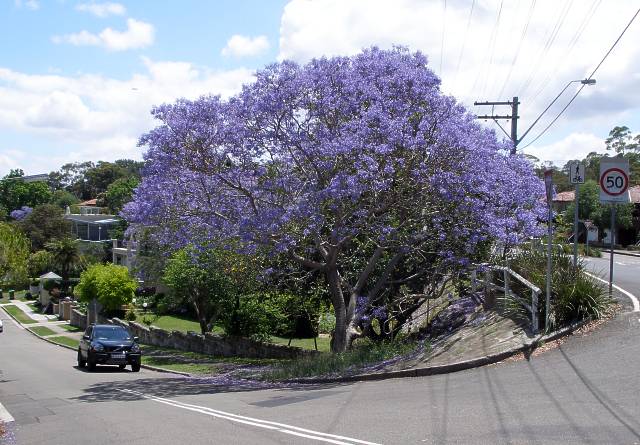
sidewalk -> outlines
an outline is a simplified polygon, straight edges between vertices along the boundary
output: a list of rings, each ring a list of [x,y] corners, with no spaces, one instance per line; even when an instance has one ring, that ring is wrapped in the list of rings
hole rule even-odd
[[[42,338],[59,337],[67,337],[72,339],[79,340],[82,336],[82,332],[71,332],[62,326],[70,326],[68,321],[58,320],[58,316],[54,315],[48,315],[39,313],[33,310],[31,306],[24,302],[19,300],[11,300],[11,302],[3,304],[0,304],[0,308],[4,308],[8,306],[14,306],[18,308],[30,319],[34,321],[33,323],[21,323],[7,311],[4,311],[24,328],[29,330]],[[46,328],[51,331],[53,331],[53,334],[41,335],[36,332],[39,328]],[[34,332],[33,328],[36,328]]]

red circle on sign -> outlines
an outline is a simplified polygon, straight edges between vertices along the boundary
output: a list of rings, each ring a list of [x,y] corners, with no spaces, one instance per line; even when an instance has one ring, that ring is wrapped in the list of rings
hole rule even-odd
[[[627,191],[629,182],[628,177],[624,171],[618,168],[614,167],[606,170],[602,175],[600,179],[600,185],[602,189],[607,195],[614,196],[618,196],[622,194]],[[605,187],[603,183],[606,176],[610,172],[616,172],[620,174],[624,179],[624,183],[625,181],[624,187],[620,191],[615,193],[611,192]]]

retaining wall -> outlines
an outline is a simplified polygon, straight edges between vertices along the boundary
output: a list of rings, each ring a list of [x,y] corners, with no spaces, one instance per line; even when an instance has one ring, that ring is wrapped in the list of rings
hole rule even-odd
[[[230,357],[267,358],[288,359],[317,354],[317,352],[294,347],[259,342],[243,337],[222,336],[208,333],[203,335],[192,332],[185,333],[177,331],[168,331],[151,326],[147,327],[135,322],[128,322],[115,318],[109,322],[126,327],[133,336],[138,336],[141,343],[157,346],[217,356]]]

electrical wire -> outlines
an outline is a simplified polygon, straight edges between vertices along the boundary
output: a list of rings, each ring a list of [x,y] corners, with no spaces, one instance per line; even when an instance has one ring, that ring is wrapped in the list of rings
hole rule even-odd
[[[504,48],[504,50],[500,52],[500,57],[496,64],[498,73],[490,77],[492,77],[491,85],[488,90],[488,95],[494,96],[494,93],[499,86],[500,86],[499,73],[503,70],[499,69],[505,65],[505,59],[507,59],[507,48]],[[514,35],[517,23],[517,20],[507,20],[510,22],[510,26],[506,33],[507,39],[503,40],[512,40],[507,37]],[[513,16],[518,17],[520,9],[522,3],[517,1]],[[489,73],[493,72],[493,65],[489,65]],[[500,35],[496,36],[499,40]]]
[[[596,67],[593,71],[586,79],[591,79],[601,66],[610,54],[626,32],[636,18],[640,13],[640,9],[638,9],[627,25]],[[578,90],[567,104],[541,133],[534,139],[524,147],[522,149],[527,148],[545,134],[548,129],[552,126],[577,97],[585,86],[583,83]]]
[[[444,0],[443,18],[442,31],[441,42],[440,63],[440,70],[439,68],[440,77],[442,77],[442,68],[443,66],[444,48],[445,39],[446,23],[447,1],[448,0]]]
[[[495,52],[495,48],[499,32],[499,26],[501,18],[504,2],[504,0],[501,0],[497,18],[490,42],[490,46],[491,48],[490,53],[489,62],[487,66],[486,74],[482,89],[481,96],[484,96],[487,86],[490,69],[493,64],[493,60]]]
[[[570,55],[600,4],[602,0],[594,0],[577,29],[569,43],[569,47],[559,59],[565,64],[568,64],[570,60]],[[549,85],[549,81],[554,73],[556,72],[552,69],[541,82],[539,87],[533,95],[532,106],[535,107],[542,93]]]
[[[497,97],[502,97],[502,96],[511,77],[512,73],[517,61],[523,43],[525,39],[530,22],[533,15],[533,12],[536,4],[536,0],[532,0],[531,6],[530,6],[527,20],[514,56],[512,60],[510,68],[504,83]]]
[[[538,71],[543,64],[541,63],[553,45],[560,29],[561,29],[570,9],[573,0],[571,0],[565,4],[551,32],[551,34],[548,38],[541,52],[535,62],[531,71],[530,72],[528,77],[521,88],[518,96],[524,96],[525,91],[529,88]]]
[[[473,13],[476,2],[476,0],[472,0],[472,4],[468,18],[462,47],[460,52],[458,61],[456,69],[455,79],[454,84],[457,84],[457,81],[461,63],[462,58],[465,50],[468,33],[470,26]]]
[[[494,41],[494,47],[495,45],[494,35],[496,34],[496,30],[499,24],[503,3],[504,0],[501,0],[500,6],[498,12],[497,18],[493,28],[490,40]],[[470,92],[476,90],[478,83],[483,72],[487,70],[484,69],[484,62],[483,64],[483,68],[478,71],[474,82],[470,91]],[[489,57],[490,51],[488,50],[486,54],[485,59]]]

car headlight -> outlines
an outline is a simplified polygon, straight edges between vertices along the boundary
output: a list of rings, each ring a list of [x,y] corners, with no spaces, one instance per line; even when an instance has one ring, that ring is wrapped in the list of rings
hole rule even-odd
[[[130,351],[133,353],[138,353],[140,352],[140,348],[139,345],[134,343],[132,346]]]
[[[97,352],[101,352],[104,351],[104,346],[100,343],[92,343],[91,347],[92,347],[93,350]]]

